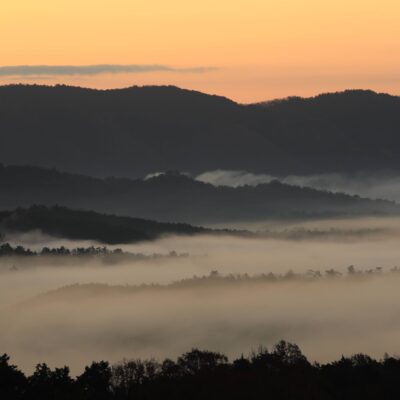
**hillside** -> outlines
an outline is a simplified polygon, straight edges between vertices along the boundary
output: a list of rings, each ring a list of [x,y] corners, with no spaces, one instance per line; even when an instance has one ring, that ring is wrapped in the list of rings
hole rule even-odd
[[[71,210],[64,207],[55,207],[33,206],[27,209],[18,209],[14,211],[6,211],[0,212],[0,234],[21,233],[38,230],[49,235],[75,240],[94,240],[108,244],[129,243],[156,239],[166,234],[187,235],[203,233],[212,231],[198,227],[194,227],[186,224],[174,224],[160,223],[142,219],[100,214],[95,212]]]
[[[27,164],[48,167],[100,177],[113,176],[139,177],[155,171],[177,170],[195,173],[216,169],[246,170],[253,172],[264,172],[277,175],[333,172],[372,171],[400,168],[400,160],[397,156],[400,150],[400,98],[370,91],[353,90],[340,93],[326,94],[307,99],[293,98],[261,104],[241,105],[225,98],[172,87],[138,87],[103,91],[63,86],[20,86],[0,86],[0,160],[7,164]]]
[[[115,214],[169,222],[184,222],[202,225],[206,224],[273,219],[310,218],[341,216],[380,215],[392,215],[400,213],[400,206],[392,202],[381,200],[370,200],[338,193],[333,193],[284,184],[277,181],[256,186],[243,186],[235,188],[223,186],[217,186],[197,181],[185,175],[174,172],[170,172],[148,179],[100,179],[60,172],[42,168],[14,166],[0,166],[0,209],[13,209],[17,207],[28,207],[34,204],[52,206],[56,204],[78,209],[93,210],[98,212]]]

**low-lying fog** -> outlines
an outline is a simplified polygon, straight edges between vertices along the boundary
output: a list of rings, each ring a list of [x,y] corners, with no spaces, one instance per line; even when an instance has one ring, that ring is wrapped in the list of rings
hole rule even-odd
[[[356,220],[313,222],[304,224],[300,235],[281,234],[274,237],[246,238],[223,236],[169,237],[154,242],[117,246],[134,253],[189,253],[189,257],[170,257],[107,265],[98,260],[82,263],[78,257],[75,265],[59,256],[45,266],[14,259],[0,258],[0,353],[7,352],[15,363],[28,372],[39,362],[47,362],[52,366],[69,365],[76,374],[92,360],[104,359],[114,362],[124,357],[173,357],[194,347],[226,352],[228,356],[238,356],[262,344],[268,346],[281,339],[297,342],[311,360],[327,361],[349,353],[364,352],[379,358],[385,352],[400,353],[400,273],[389,273],[390,269],[400,264],[400,219],[360,219]],[[130,292],[118,289],[111,295],[82,288],[84,295],[77,296],[62,290],[49,296],[35,297],[40,294],[74,284],[102,283],[112,285],[140,285],[144,283],[168,284],[185,278],[207,275],[216,270],[223,275],[232,273],[253,275],[273,273],[283,274],[290,270],[299,273],[305,273],[311,269],[323,272],[331,268],[344,273],[350,264],[363,271],[382,267],[385,272],[361,277],[273,282],[257,281],[230,284],[223,280],[200,286],[153,288]],[[86,247],[91,244],[54,239],[33,234],[14,238],[9,242],[36,249],[46,246]],[[291,232],[300,226],[280,227]]]
[[[256,174],[245,171],[219,170],[205,172],[195,177],[197,180],[215,185],[221,185],[237,187],[238,186],[248,185],[253,186],[264,183],[268,183],[276,179],[287,184],[314,188],[320,190],[325,190],[333,192],[340,192],[375,199],[385,199],[400,202],[400,178],[398,172],[390,171],[383,171],[374,173],[361,171],[350,174],[330,173],[311,175],[291,175],[278,178],[274,176],[266,174]]]

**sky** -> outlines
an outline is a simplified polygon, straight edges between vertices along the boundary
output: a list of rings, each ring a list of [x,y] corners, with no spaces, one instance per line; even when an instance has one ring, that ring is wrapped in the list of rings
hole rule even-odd
[[[400,2],[396,0],[340,0],[332,1],[308,0],[120,0],[1,0],[0,17],[1,54],[0,61],[0,84],[20,82],[47,84],[64,83],[88,87],[107,88],[154,84],[170,84],[225,96],[240,102],[254,102],[292,95],[308,96],[323,92],[342,90],[348,88],[366,88],[400,95]]]

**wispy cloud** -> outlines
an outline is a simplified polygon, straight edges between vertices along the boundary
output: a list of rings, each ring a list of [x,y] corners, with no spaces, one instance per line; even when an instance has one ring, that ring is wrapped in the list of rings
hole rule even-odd
[[[334,192],[340,192],[375,199],[387,199],[400,203],[400,177],[394,172],[387,171],[374,173],[361,172],[345,174],[332,173],[309,175],[290,175],[280,178],[266,174],[257,174],[245,171],[235,170],[219,170],[207,171],[195,177],[196,180],[218,186],[223,186],[238,187],[247,185],[252,186],[269,183],[274,180],[278,180],[286,184],[304,187],[310,187],[319,190]],[[157,176],[158,172],[152,175]]]
[[[128,73],[163,72],[188,73],[202,73],[212,71],[216,69],[215,67],[200,67],[178,68],[165,65],[160,65],[156,64],[152,65],[132,64],[127,65],[113,64],[100,64],[96,65],[59,65],[55,66],[47,65],[29,65],[7,66],[0,66],[0,76],[6,77],[9,76],[60,76],[88,76],[109,73],[113,74]]]

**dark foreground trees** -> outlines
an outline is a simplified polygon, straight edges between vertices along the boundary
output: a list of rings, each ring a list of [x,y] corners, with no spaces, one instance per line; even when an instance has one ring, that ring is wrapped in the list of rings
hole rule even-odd
[[[0,356],[0,399],[54,400],[75,399],[79,400],[178,399],[305,399],[309,400],[340,399],[400,399],[400,359],[387,356],[382,360],[377,361],[364,354],[359,354],[327,364],[311,364],[301,352],[297,345],[281,341],[270,351],[264,348],[252,353],[250,357],[241,357],[230,363],[223,354],[195,349],[184,354],[175,361],[167,359],[160,363],[154,360],[125,360],[113,366],[104,361],[94,362],[84,370],[82,374],[74,379],[70,375],[68,367],[51,369],[45,364],[39,364],[31,376],[27,377],[15,366],[11,365],[8,355]]]

